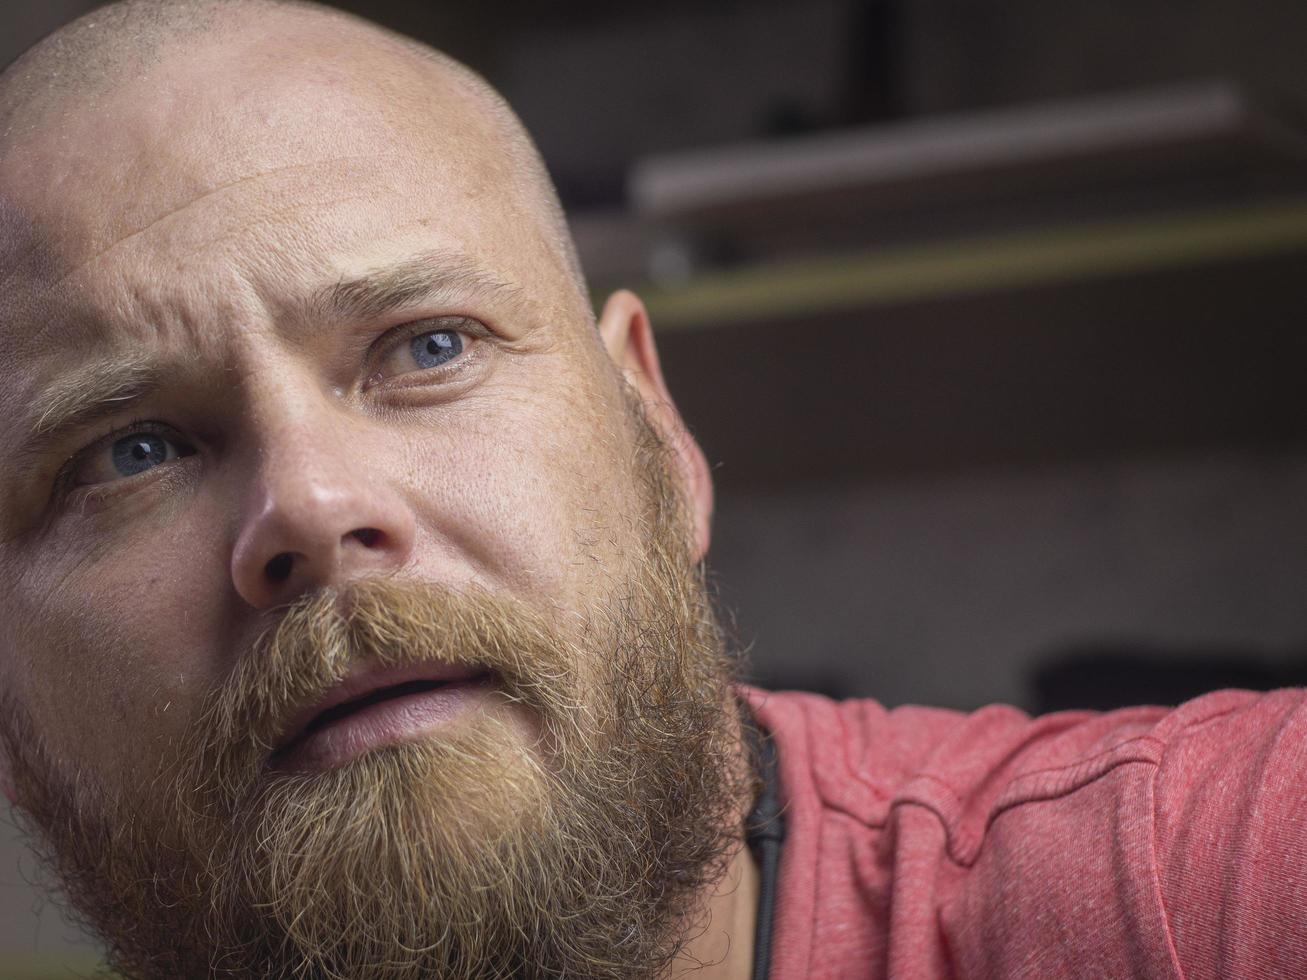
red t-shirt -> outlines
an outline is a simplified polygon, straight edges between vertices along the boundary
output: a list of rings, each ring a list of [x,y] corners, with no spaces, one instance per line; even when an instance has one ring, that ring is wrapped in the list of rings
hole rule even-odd
[[[1185,978],[1307,978],[1307,691],[1217,692],[1173,709],[1146,707],[1106,713],[1066,712],[1033,719],[1012,707],[991,707],[969,714],[912,706],[889,710],[869,700],[837,702],[816,695],[742,690],[756,717],[777,743],[785,826],[769,980],[972,978]]]

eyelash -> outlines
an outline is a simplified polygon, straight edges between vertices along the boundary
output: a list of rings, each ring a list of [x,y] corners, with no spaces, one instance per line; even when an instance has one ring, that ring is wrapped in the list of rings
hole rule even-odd
[[[74,476],[80,464],[94,453],[102,450],[110,441],[135,433],[150,433],[181,441],[174,429],[161,423],[138,416],[127,423],[107,427],[87,445],[67,458],[55,478],[55,491],[57,499],[66,500],[82,489],[73,483]],[[87,495],[106,495],[113,492],[108,485],[95,484],[84,487]]]
[[[428,333],[441,332],[457,333],[465,340],[464,348],[461,354],[445,364],[412,372],[416,374],[428,375],[438,372],[443,373],[461,368],[480,341],[489,335],[489,331],[480,325],[479,321],[467,316],[445,315],[411,322],[397,327],[381,336],[369,349],[368,361],[370,365],[366,384],[372,385],[379,376],[381,364],[404,345],[410,343],[414,338]]]

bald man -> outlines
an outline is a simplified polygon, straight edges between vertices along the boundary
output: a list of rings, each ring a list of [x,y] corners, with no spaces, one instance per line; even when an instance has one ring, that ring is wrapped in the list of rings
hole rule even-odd
[[[1221,693],[1177,709],[1031,719],[1007,708],[962,715],[744,688],[701,581],[713,500],[706,464],[668,397],[641,301],[619,291],[595,318],[557,200],[528,136],[486,83],[440,54],[351,18],[304,4],[135,0],[96,11],[39,44],[0,77],[0,441],[0,782],[121,975],[142,978],[696,978],[1292,976],[1305,949],[1301,695]]]
[[[597,331],[551,186],[513,115],[480,80],[442,57],[362,23],[307,6],[144,3],[98,11],[50,39],[9,69],[3,87],[4,294],[0,362],[16,366],[4,390],[5,441],[25,462],[4,468],[3,629],[7,794],[40,826],[75,903],[105,936],[117,967],[129,976],[634,977],[707,961],[706,975],[737,976],[750,965],[755,876],[741,833],[755,778],[744,763],[727,659],[696,575],[710,508],[706,467],[667,400],[639,300],[616,295]]]

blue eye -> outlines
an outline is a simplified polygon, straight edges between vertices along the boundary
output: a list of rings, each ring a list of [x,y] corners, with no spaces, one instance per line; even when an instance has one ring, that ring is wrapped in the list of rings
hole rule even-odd
[[[377,358],[373,360],[368,381],[370,385],[381,384],[394,379],[406,378],[401,384],[419,387],[438,387],[461,373],[464,361],[477,354],[476,342],[488,333],[484,326],[470,317],[449,315],[431,318],[406,324],[387,333],[379,342],[385,345]],[[402,330],[402,335],[396,339],[391,338]],[[449,365],[456,360],[461,363]]]
[[[168,459],[168,442],[162,437],[153,433],[143,433],[130,435],[115,442],[111,450],[112,463],[117,472],[124,477],[136,475]]]
[[[425,369],[436,367],[449,361],[458,356],[463,350],[463,338],[458,332],[450,330],[436,330],[416,335],[409,341],[409,348],[414,361],[420,368]]]
[[[195,448],[164,431],[155,431],[148,428],[138,428],[116,438],[111,437],[85,450],[71,475],[72,483],[79,486],[102,484],[130,478],[146,472],[160,465],[195,453]]]

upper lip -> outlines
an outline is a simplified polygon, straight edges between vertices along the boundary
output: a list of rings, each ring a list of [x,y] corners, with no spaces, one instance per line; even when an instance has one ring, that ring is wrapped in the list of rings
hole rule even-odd
[[[398,667],[392,667],[371,663],[364,663],[353,668],[343,681],[331,689],[324,698],[297,710],[288,717],[276,745],[275,754],[284,752],[300,740],[314,719],[324,711],[387,688],[414,681],[453,682],[479,678],[489,673],[487,668],[475,665],[459,665],[444,663],[423,663]]]

